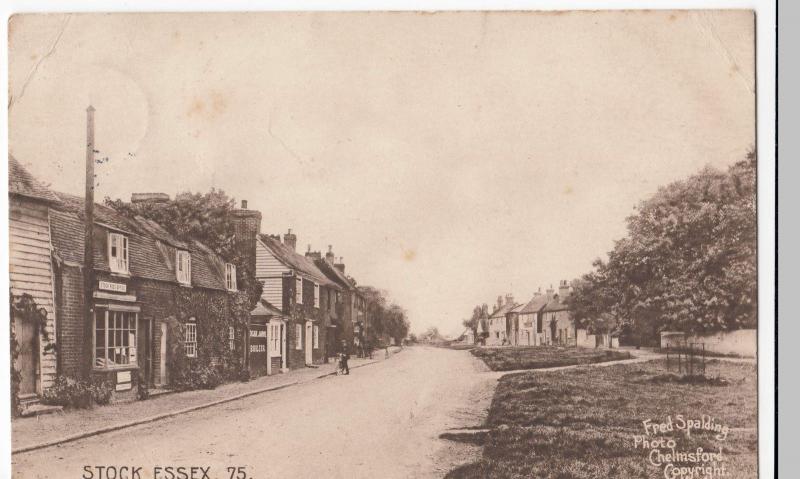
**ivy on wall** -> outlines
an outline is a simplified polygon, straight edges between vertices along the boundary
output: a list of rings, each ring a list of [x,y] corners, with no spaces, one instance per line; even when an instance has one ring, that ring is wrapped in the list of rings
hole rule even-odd
[[[24,321],[34,323],[35,334],[40,334],[45,342],[44,353],[51,351],[56,348],[50,339],[46,328],[47,324],[47,311],[43,308],[38,307],[33,297],[26,293],[16,296],[9,292],[10,316],[9,326],[10,330],[10,372],[11,382],[10,386],[11,402],[11,411],[12,417],[17,415],[21,412],[19,398],[19,393],[21,378],[21,373],[14,367],[19,355],[19,344],[16,338],[14,323],[16,318],[20,318]]]
[[[170,387],[181,390],[204,388],[213,388],[225,381],[250,379],[243,361],[245,342],[249,317],[249,298],[246,292],[230,293],[215,293],[186,289],[176,290],[174,301],[177,315],[166,320],[168,327],[167,348],[168,370]],[[185,346],[185,325],[192,322],[197,326],[197,358],[186,357]],[[235,336],[234,349],[230,349],[229,328],[234,327]]]

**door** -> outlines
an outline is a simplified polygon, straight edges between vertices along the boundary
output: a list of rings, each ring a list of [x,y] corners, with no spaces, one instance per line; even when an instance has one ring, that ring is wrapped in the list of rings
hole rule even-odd
[[[29,321],[19,317],[15,317],[15,331],[16,337],[19,347],[19,354],[15,363],[15,368],[20,374],[20,388],[19,393],[20,397],[28,396],[36,394],[38,353],[37,327],[33,321]]]
[[[313,364],[313,346],[312,342],[313,336],[313,328],[312,323],[307,321],[305,328],[305,360],[306,364]]]
[[[160,326],[161,333],[160,338],[160,346],[159,369],[158,385],[167,385],[167,338],[168,330],[166,322],[162,322]]]

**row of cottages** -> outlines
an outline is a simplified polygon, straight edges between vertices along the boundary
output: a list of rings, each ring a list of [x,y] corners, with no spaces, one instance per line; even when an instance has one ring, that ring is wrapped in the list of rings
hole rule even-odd
[[[114,400],[134,399],[139,385],[157,389],[176,384],[174,361],[204,364],[244,364],[252,375],[272,374],[323,362],[340,349],[340,341],[357,346],[368,329],[365,303],[352,278],[344,274],[344,263],[334,261],[332,247],[325,257],[295,253],[296,237],[289,231],[283,238],[260,234],[261,213],[243,207],[233,211],[236,245],[242,259],[239,266],[226,262],[199,241],[180,241],[155,222],[140,217],[130,218],[98,203],[93,206],[91,290],[85,291],[85,202],[81,197],[50,191],[37,181],[11,156],[9,173],[11,294],[16,298],[29,297],[47,316],[43,325],[15,315],[10,325],[19,345],[14,367],[20,374],[20,398],[33,401],[60,375],[90,380],[105,379],[115,386]],[[249,315],[236,312],[247,296],[236,287],[245,268],[251,268],[263,285],[263,295]],[[159,202],[170,199],[164,194],[133,194],[131,202]],[[87,318],[84,298],[92,298]]]
[[[561,280],[557,294],[552,287],[542,294],[540,288],[528,302],[516,304],[512,295],[500,296],[487,319],[479,322],[476,333],[476,338],[485,337],[485,346],[507,346],[576,345],[576,331],[566,300],[570,293],[570,288],[566,280]]]
[[[200,242],[180,242],[154,222],[140,218],[130,219],[103,205],[94,204],[92,236],[93,256],[90,290],[85,292],[85,203],[82,198],[46,189],[29,174],[14,157],[9,157],[10,259],[11,293],[16,299],[28,294],[48,315],[45,327],[16,317],[11,321],[20,352],[13,367],[20,373],[20,399],[33,400],[60,375],[92,380],[103,379],[111,382],[115,389],[114,400],[133,399],[140,381],[151,387],[167,386],[170,380],[168,341],[170,334],[182,334],[183,353],[189,361],[204,358],[213,361],[224,355],[243,354],[240,346],[242,333],[236,333],[230,312],[236,294],[236,266],[226,263]],[[84,300],[91,297],[90,316],[86,317]],[[222,338],[222,348],[212,346],[215,338]]]
[[[250,339],[255,342],[262,337],[266,347],[250,344],[248,363],[259,373],[269,374],[326,362],[341,350],[344,341],[349,349],[361,344],[368,327],[364,297],[359,293],[354,280],[346,275],[343,261],[336,262],[332,248],[322,257],[321,253],[309,250],[304,254],[297,253],[297,238],[290,228],[283,236],[260,233],[261,212],[247,209],[246,202],[242,202],[242,207],[234,211],[236,222],[236,232],[245,260],[263,286],[262,298],[251,314]]]

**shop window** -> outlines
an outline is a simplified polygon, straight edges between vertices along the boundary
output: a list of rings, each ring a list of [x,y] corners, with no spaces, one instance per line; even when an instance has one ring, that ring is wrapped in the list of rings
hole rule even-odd
[[[131,366],[137,364],[136,350],[137,344],[136,339],[138,319],[138,313],[125,311],[110,311],[106,309],[96,308],[94,315],[95,320],[94,357],[94,367],[106,369]]]

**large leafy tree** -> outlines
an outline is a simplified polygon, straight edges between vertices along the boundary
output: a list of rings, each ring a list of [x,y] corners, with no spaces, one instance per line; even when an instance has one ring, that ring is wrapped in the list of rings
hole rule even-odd
[[[617,241],[606,262],[597,260],[593,271],[584,276],[570,299],[576,323],[595,329],[605,329],[611,321],[618,327],[626,325],[643,337],[652,337],[659,331],[669,329],[690,332],[728,330],[755,326],[757,293],[756,256],[756,156],[752,153],[725,171],[708,167],[688,178],[663,187],[652,197],[639,205],[636,213],[628,218],[628,236]]]

